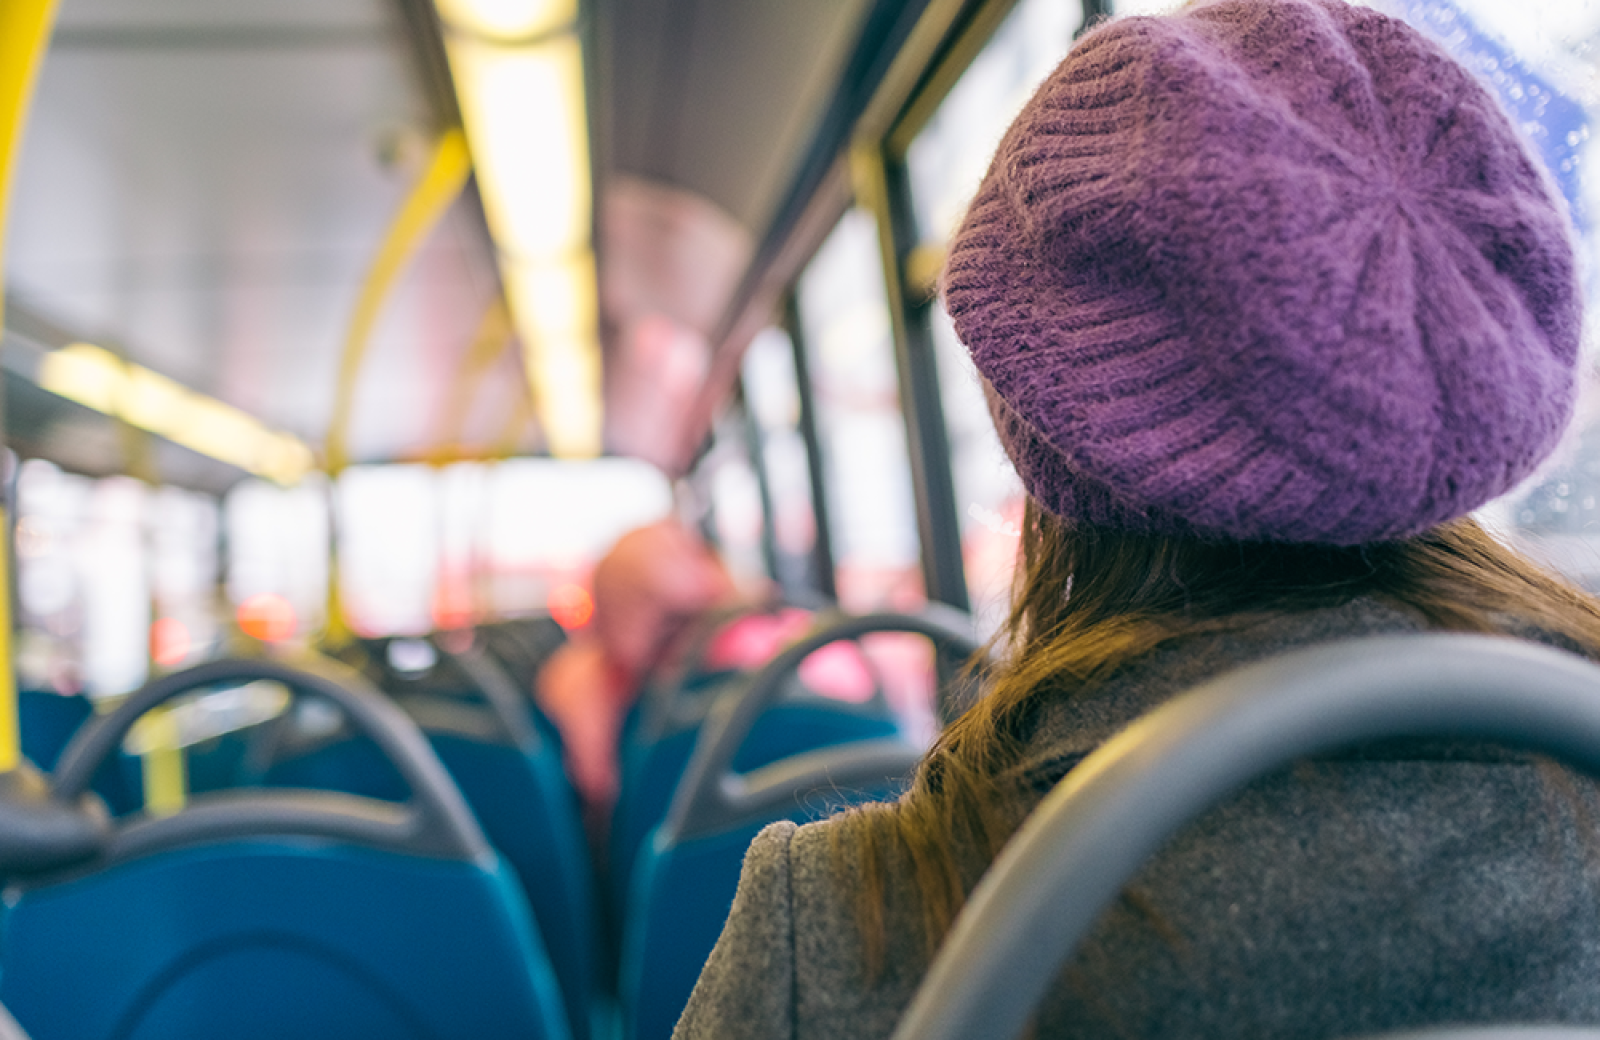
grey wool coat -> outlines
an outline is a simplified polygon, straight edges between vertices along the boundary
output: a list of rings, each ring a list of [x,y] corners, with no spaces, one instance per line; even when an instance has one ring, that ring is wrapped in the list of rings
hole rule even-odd
[[[1332,1039],[1431,1024],[1487,1022],[1600,1022],[1600,792],[1592,782],[1530,756],[1482,744],[1397,742],[1305,763],[1256,783],[1191,826],[1148,863],[1070,962],[1038,1016],[1038,1037]],[[827,821],[809,825],[774,824],[752,843],[729,920],[674,1034],[676,1040],[888,1038],[926,969],[917,898],[908,880],[887,893],[888,964],[869,984],[853,910],[860,863],[834,859]],[[1273,620],[1244,631],[1191,639],[1133,663],[1087,698],[1053,706],[1029,753],[1067,767],[1128,722],[1176,693],[1229,668],[1294,647],[1340,638],[1417,628],[1407,617],[1367,601]],[[908,864],[890,862],[890,878],[911,876]]]

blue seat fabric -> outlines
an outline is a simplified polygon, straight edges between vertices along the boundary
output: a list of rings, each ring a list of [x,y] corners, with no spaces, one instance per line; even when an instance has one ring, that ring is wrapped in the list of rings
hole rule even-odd
[[[598,927],[592,866],[577,804],[556,752],[547,744],[533,751],[447,733],[427,733],[428,739],[483,828],[486,837],[513,869],[540,930],[558,980],[574,1036],[581,1040],[589,1034],[598,972]],[[409,795],[403,781],[375,746],[365,738],[347,738],[272,765],[264,779],[265,785],[341,791],[397,802]]]
[[[301,1040],[448,1040],[505,1037],[565,1039],[568,1035],[553,977],[518,890],[502,864],[445,860],[302,839],[248,839],[166,851],[59,884],[24,890],[9,913],[0,946],[0,998],[35,1040],[266,1040],[291,1036]]]
[[[699,735],[698,727],[671,734],[654,743],[625,748],[622,769],[622,791],[611,823],[609,899],[619,913],[627,908],[636,860],[652,832],[665,817],[677,785],[686,768]],[[761,715],[734,759],[733,768],[743,773],[800,753],[854,741],[892,737],[899,732],[897,721],[878,712],[844,704],[809,702],[776,704]]]
[[[875,790],[833,793],[786,813],[777,812],[725,831],[673,845],[659,831],[641,854],[630,903],[631,915],[624,947],[619,991],[625,1014],[625,1040],[668,1040],[721,931],[736,893],[745,851],[758,832],[768,824],[785,818],[801,823],[825,817],[843,806],[899,797],[899,789],[883,788]]]
[[[93,714],[92,702],[84,695],[61,695],[49,690],[24,689],[18,692],[19,728],[23,755],[42,771],[51,771],[70,738]],[[92,790],[101,797],[112,815],[121,815],[140,809],[143,804],[142,774],[137,760],[119,752],[100,766],[93,779]]]

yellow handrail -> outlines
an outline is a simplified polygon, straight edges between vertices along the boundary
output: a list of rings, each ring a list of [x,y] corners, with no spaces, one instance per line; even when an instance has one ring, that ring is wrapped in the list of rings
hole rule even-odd
[[[461,438],[469,408],[493,365],[513,345],[514,333],[510,313],[503,296],[496,296],[484,314],[473,340],[451,386],[440,415],[433,448],[428,454],[429,460],[438,465],[460,460],[463,456]]]
[[[398,213],[373,260],[347,330],[335,398],[335,405],[325,444],[325,464],[330,475],[336,477],[348,465],[347,436],[356,385],[375,322],[395,282],[415,252],[464,187],[473,167],[463,132],[452,128],[440,138],[427,168]]]
[[[398,212],[372,262],[355,307],[347,333],[338,376],[334,409],[324,445],[324,462],[330,477],[330,507],[338,476],[348,464],[348,430],[358,378],[376,320],[397,279],[419,247],[463,189],[473,168],[464,133],[457,127],[442,134],[425,171]],[[348,638],[339,588],[336,521],[331,535],[333,548],[330,561],[327,614],[323,637],[329,645],[339,645]]]
[[[5,240],[12,178],[39,68],[54,25],[57,0],[0,0],[0,329],[3,329],[5,281]],[[10,601],[11,577],[10,545],[0,546],[0,772],[10,772],[20,764],[21,756],[14,671]],[[0,531],[9,530],[9,522],[0,503]]]

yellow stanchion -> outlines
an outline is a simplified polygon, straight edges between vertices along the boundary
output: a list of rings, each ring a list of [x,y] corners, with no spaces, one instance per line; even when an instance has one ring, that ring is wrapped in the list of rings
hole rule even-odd
[[[434,442],[436,446],[429,454],[429,460],[438,466],[461,458],[461,434],[471,404],[495,362],[512,346],[514,331],[509,311],[503,297],[495,297],[482,319],[473,340],[451,386],[449,394],[441,411]]]
[[[417,249],[462,190],[473,167],[464,135],[459,129],[449,130],[440,138],[428,166],[394,220],[373,261],[360,294],[347,333],[339,373],[334,410],[325,445],[325,462],[330,475],[337,476],[348,463],[347,434],[359,373],[377,317],[394,284]]]
[[[134,742],[139,748],[144,791],[145,811],[152,816],[171,815],[183,809],[187,799],[186,760],[176,715],[168,708],[158,708],[147,714],[135,725]]]
[[[516,453],[517,446],[522,434],[537,417],[530,392],[524,390],[515,398],[512,409],[490,453],[490,457],[496,459],[505,459]]]
[[[338,476],[348,464],[348,427],[353,408],[355,390],[372,331],[382,307],[397,280],[416,251],[464,187],[473,167],[464,133],[457,127],[441,136],[426,169],[397,214],[373,260],[359,296],[347,332],[339,372],[334,409],[325,441],[324,462],[330,478],[329,497],[336,493]],[[343,614],[338,575],[337,534],[335,529],[329,576],[329,595],[323,641],[335,647],[347,642],[350,636]],[[330,516],[336,518],[336,511],[330,508]]]
[[[9,210],[11,183],[39,67],[54,23],[57,0],[0,0],[0,328],[3,328],[6,218]],[[13,771],[21,762],[10,605],[11,573],[9,544],[0,551],[0,773]],[[0,531],[10,531],[9,518],[0,506]]]

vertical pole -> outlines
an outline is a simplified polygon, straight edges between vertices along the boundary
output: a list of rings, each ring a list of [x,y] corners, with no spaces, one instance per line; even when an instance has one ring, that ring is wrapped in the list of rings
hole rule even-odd
[[[799,427],[806,450],[815,532],[812,557],[812,571],[817,591],[830,602],[837,601],[836,577],[825,476],[816,413],[815,389],[810,377],[809,361],[796,299],[791,293],[785,301],[783,316],[784,326],[791,340],[797,388],[800,402]]]
[[[1080,36],[1087,31],[1112,14],[1112,0],[1082,0],[1082,6],[1083,16],[1078,30],[1075,36]]]
[[[961,551],[960,532],[934,345],[926,306],[909,300],[904,283],[904,263],[917,241],[904,165],[889,158],[880,142],[860,145],[852,155],[858,201],[872,211],[877,222],[896,358],[921,546],[925,585],[928,598],[964,610],[970,609]]]
[[[349,324],[341,358],[333,412],[324,443],[324,459],[329,478],[329,516],[330,560],[327,611],[323,640],[326,645],[339,647],[350,640],[340,588],[338,549],[338,481],[349,463],[348,434],[360,373],[378,317],[393,288],[419,248],[463,190],[472,171],[472,160],[463,131],[453,127],[440,136],[425,170],[395,216],[367,272]]]
[[[0,0],[0,331],[3,327],[5,288],[5,238],[13,174],[39,68],[50,37],[55,18],[56,0]],[[21,764],[21,757],[14,664],[11,599],[12,575],[12,538],[0,550],[0,602],[0,773],[12,772]],[[0,531],[10,531],[10,503],[0,503]]]
[[[765,453],[765,433],[750,407],[742,375],[737,385],[735,402],[743,428],[745,445],[756,480],[762,515],[761,548],[764,566],[769,577],[776,582],[786,595],[792,596],[794,591],[780,565],[775,532],[775,511]]]

